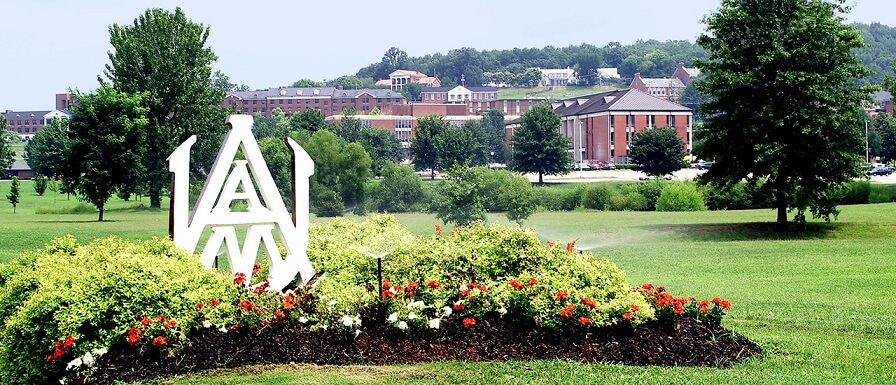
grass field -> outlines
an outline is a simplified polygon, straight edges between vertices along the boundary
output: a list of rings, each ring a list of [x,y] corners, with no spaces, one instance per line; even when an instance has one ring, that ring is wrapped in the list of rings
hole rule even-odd
[[[436,363],[421,365],[374,367],[324,367],[298,365],[240,368],[163,381],[178,385],[245,384],[446,383],[549,384],[896,384],[896,256],[896,203],[841,207],[840,219],[833,223],[814,222],[799,230],[778,233],[768,222],[776,218],[773,210],[679,213],[629,212],[541,212],[525,223],[546,239],[577,242],[578,246],[598,256],[609,258],[625,270],[632,285],[648,282],[668,287],[674,294],[702,298],[720,296],[729,299],[734,306],[723,324],[757,342],[769,352],[765,356],[747,360],[727,369],[640,367],[594,364],[590,365],[555,361],[519,361],[499,363]],[[6,260],[23,251],[37,248],[52,237],[70,233],[83,240],[115,234],[129,239],[166,235],[167,211],[146,210],[131,202],[112,201],[107,222],[95,223],[96,214],[34,214],[40,206],[64,211],[78,203],[51,196],[37,197],[26,181],[17,214],[5,200],[0,203],[0,260]],[[426,214],[401,214],[397,218],[417,234],[430,234],[437,219]],[[0,182],[0,197],[9,192],[9,181]],[[492,215],[491,219],[507,223],[503,215]]]
[[[544,87],[524,88],[499,88],[499,99],[523,99],[531,97],[534,98],[544,98],[550,100],[564,99],[618,89],[621,87],[607,86],[555,86],[552,88],[545,86]]]

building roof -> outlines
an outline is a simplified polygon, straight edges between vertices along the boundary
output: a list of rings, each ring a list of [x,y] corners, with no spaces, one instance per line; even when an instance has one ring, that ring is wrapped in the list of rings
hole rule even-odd
[[[390,77],[397,75],[404,75],[414,77],[427,77],[427,75],[418,71],[408,70],[399,69],[390,73]]]
[[[2,113],[3,116],[8,120],[12,119],[33,118],[39,118],[44,117],[55,112],[68,116],[71,115],[63,111],[55,110],[42,110],[40,111],[13,111]]]
[[[555,112],[562,116],[583,115],[614,111],[654,111],[677,112],[691,112],[692,110],[682,105],[652,96],[635,89],[627,89],[625,90],[617,90],[561,100],[552,103]]]
[[[8,169],[8,170],[13,171],[30,171],[31,169],[29,165],[24,161],[15,160],[13,163]]]
[[[331,97],[335,98],[352,97],[357,97],[365,93],[377,98],[398,98],[403,97],[401,94],[389,89],[358,89],[340,90],[334,87],[283,87],[263,90],[228,92],[227,97],[234,97],[245,100],[275,98],[285,98],[290,97],[294,98],[309,97]],[[347,96],[341,96],[344,92]]]
[[[497,92],[498,88],[496,87],[485,86],[473,87],[466,87],[460,86],[472,92]],[[455,86],[453,87],[422,87],[420,92],[447,92],[459,87]]]
[[[687,86],[683,83],[680,79],[676,78],[641,78],[647,88],[683,88]]]
[[[879,103],[887,102],[892,100],[892,96],[890,92],[880,90],[882,91],[873,92],[873,97],[876,102]]]

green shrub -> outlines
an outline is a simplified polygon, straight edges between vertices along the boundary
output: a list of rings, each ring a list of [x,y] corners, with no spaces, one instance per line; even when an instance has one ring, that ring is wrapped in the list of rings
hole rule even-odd
[[[896,185],[890,184],[871,184],[870,187],[869,199],[868,203],[885,203],[892,202],[896,201]]]
[[[48,178],[45,176],[36,173],[32,179],[32,185],[35,191],[39,196],[43,196],[48,186]]]
[[[608,208],[613,211],[643,211],[647,210],[647,199],[642,195],[636,191],[630,191],[623,193],[617,193],[611,196]]]
[[[544,210],[551,211],[562,211],[562,198],[563,192],[557,189],[546,186],[534,186],[532,191],[535,202],[538,207]]]
[[[78,203],[74,206],[56,207],[49,207],[43,206],[36,208],[35,213],[38,214],[83,214],[96,213],[97,209],[93,205],[81,202],[83,203]]]
[[[421,202],[425,200],[425,194],[421,179],[410,166],[400,166],[388,161],[382,171],[383,178],[371,184],[372,186],[367,196],[369,210],[378,212],[407,212],[415,210]]]
[[[483,204],[487,212],[504,212],[508,210],[506,199],[502,199],[501,192],[510,184],[513,179],[513,174],[506,170],[488,170],[482,173],[482,186]]]
[[[636,191],[646,199],[646,206],[645,210],[650,211],[656,210],[656,204],[657,200],[662,193],[663,189],[667,183],[664,179],[658,178],[637,182],[634,186]]]
[[[572,189],[564,190],[561,192],[560,199],[560,205],[559,209],[563,211],[570,211],[574,210],[581,205],[585,189],[585,185],[579,185]]]
[[[663,189],[662,193],[657,201],[656,208],[657,211],[699,211],[706,210],[706,206],[704,202],[703,196],[693,183],[687,182],[678,182],[674,183],[668,183]]]
[[[850,204],[867,204],[869,201],[871,190],[871,185],[870,181],[865,180],[861,181],[853,181],[845,186],[840,190],[837,199],[836,197],[837,204],[849,205]]]
[[[196,258],[177,248],[169,241],[156,239],[140,243],[132,243],[114,238],[98,240],[86,245],[79,245],[73,237],[67,236],[53,241],[42,250],[26,254],[0,269],[0,322],[0,383],[12,384],[56,383],[68,361],[121,341],[133,325],[137,314],[152,317],[162,315],[177,322],[167,336],[183,336],[205,318],[197,315],[196,304],[212,298],[220,299],[224,313],[232,313],[233,299],[239,292],[228,277],[205,268]],[[213,319],[217,323],[228,322],[223,319]]]
[[[331,217],[342,216],[345,208],[343,201],[337,192],[324,188],[320,188],[316,195],[316,199],[313,202],[313,210],[314,214],[320,217]]]
[[[588,185],[584,190],[582,197],[582,206],[587,209],[604,210],[608,209],[610,205],[610,198],[614,195],[606,185],[602,183],[594,183]]]

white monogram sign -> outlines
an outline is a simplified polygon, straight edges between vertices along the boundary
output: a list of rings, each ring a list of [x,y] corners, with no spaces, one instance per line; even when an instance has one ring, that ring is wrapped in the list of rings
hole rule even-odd
[[[265,250],[270,268],[268,278],[269,290],[281,290],[298,275],[305,284],[316,274],[307,256],[309,216],[309,178],[313,173],[313,161],[296,142],[287,137],[286,142],[292,153],[293,163],[293,215],[288,211],[269,171],[251,129],[254,120],[248,115],[230,115],[226,121],[230,127],[190,217],[188,208],[190,147],[197,141],[194,135],[179,146],[168,158],[169,171],[174,173],[170,207],[169,234],[176,245],[186,248],[191,254],[195,251],[205,228],[211,225],[211,234],[201,254],[201,260],[208,268],[213,265],[219,249],[224,244],[232,274],[244,273],[249,283],[260,245]],[[249,225],[249,227],[241,249],[234,225]],[[233,212],[231,208],[232,201],[246,201],[247,211]],[[281,257],[272,232],[276,229],[286,253],[285,258]],[[242,150],[245,160],[235,160],[238,149]]]

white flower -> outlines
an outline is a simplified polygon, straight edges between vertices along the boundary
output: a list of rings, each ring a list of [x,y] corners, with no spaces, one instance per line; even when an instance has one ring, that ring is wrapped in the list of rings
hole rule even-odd
[[[353,318],[347,315],[344,315],[342,319],[342,323],[347,327],[348,327],[352,326],[353,322]]]
[[[227,331],[226,327],[222,325],[221,325],[218,330],[223,333],[226,333]]]
[[[207,320],[205,320],[204,322],[203,320],[202,326],[205,328],[211,328],[213,326],[211,322]]]
[[[464,291],[468,290],[468,286],[467,288],[466,284],[461,284],[459,290],[460,291]]]
[[[323,325],[322,324],[321,329],[326,330],[328,329],[328,325]]]
[[[330,307],[331,307],[338,303],[337,302],[336,300],[332,300],[328,302],[327,301],[327,306]]]
[[[443,311],[443,312],[446,317],[451,315],[452,313],[452,308],[448,306],[446,306],[442,309]]]
[[[359,329],[355,331],[355,337],[359,336],[360,335],[362,331]]]
[[[404,321],[400,321],[397,326],[399,329],[404,330],[408,328],[408,326],[406,322]]]
[[[357,315],[353,320],[355,325],[360,326],[362,321],[361,320]]]
[[[414,320],[416,318],[416,314],[413,312],[409,312],[408,317],[407,315],[408,320]]]
[[[426,306],[425,305],[424,301],[413,301],[409,303],[408,303],[407,307],[410,308],[423,308]]]
[[[108,349],[104,348],[93,349],[93,354],[97,359],[108,352]]]
[[[299,320],[300,323],[304,324],[308,322],[308,319],[304,317],[300,317]]]
[[[394,323],[398,321],[398,313],[396,312],[391,314],[390,314],[387,320],[390,322]]]
[[[438,329],[440,326],[440,318],[435,318],[430,320],[429,321],[429,327],[433,329]]]
[[[83,364],[89,367],[93,366],[94,362],[94,358],[92,354],[90,352],[86,352],[82,359]]]
[[[74,360],[70,361],[67,365],[66,370],[72,370],[73,368],[77,368],[81,366],[82,364],[82,360],[79,358],[75,358]]]
[[[501,313],[501,316],[505,315],[507,312],[507,310],[503,307],[502,307],[497,310],[500,315]]]

